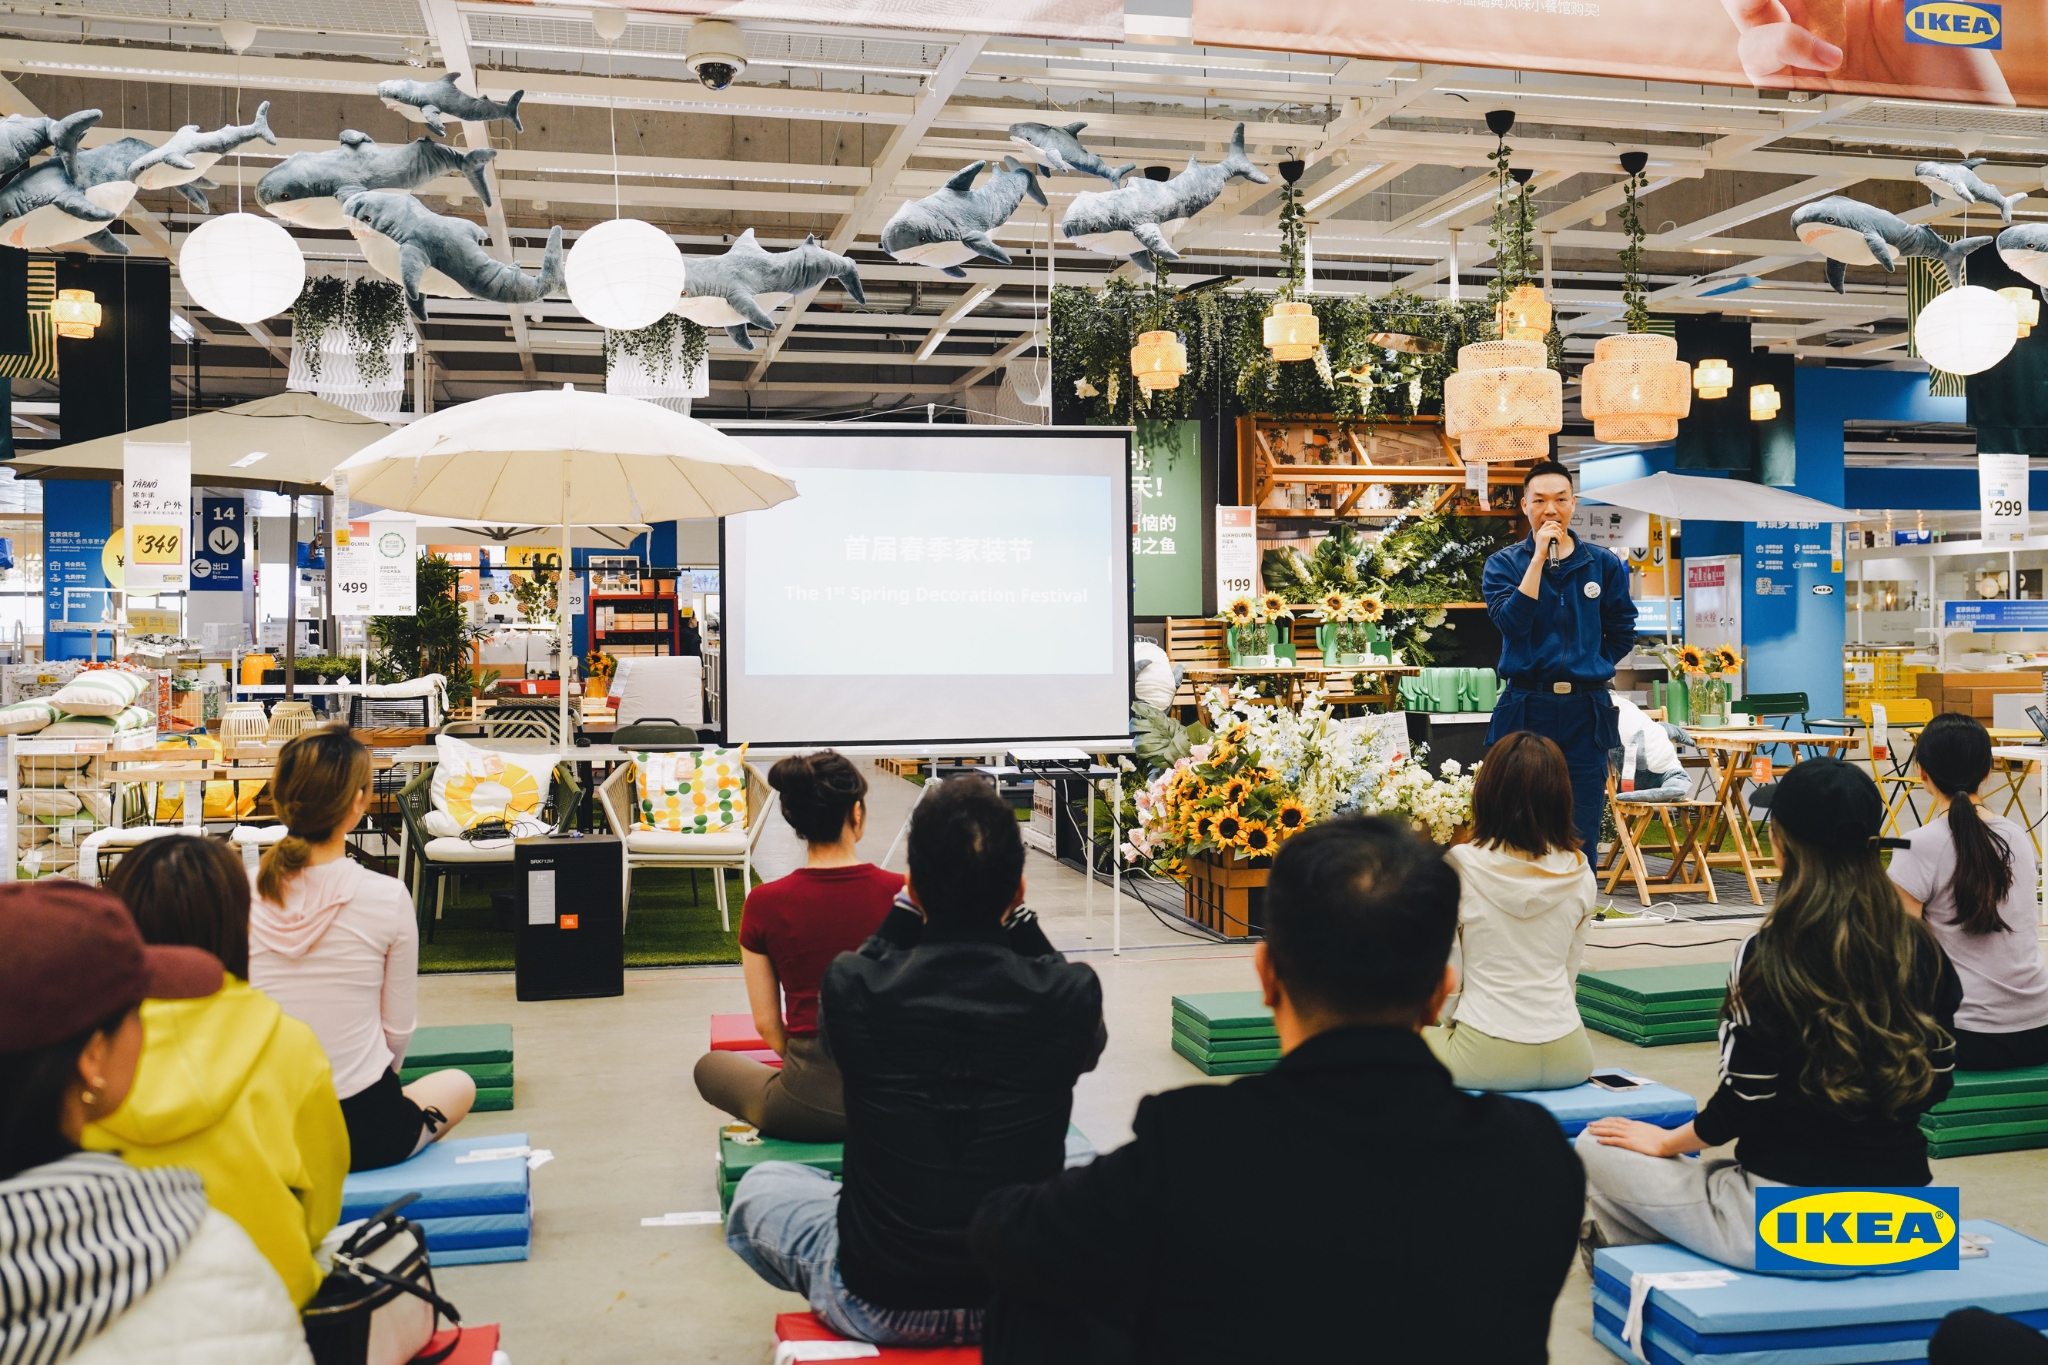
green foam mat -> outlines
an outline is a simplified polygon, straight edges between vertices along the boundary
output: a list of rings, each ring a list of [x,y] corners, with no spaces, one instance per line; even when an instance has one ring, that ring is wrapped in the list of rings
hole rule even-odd
[[[1255,1040],[1268,1040],[1277,1038],[1277,1031],[1270,1026],[1262,1028],[1253,1027],[1213,1028],[1203,1025],[1200,1021],[1176,1012],[1172,1017],[1173,1028],[1194,1038],[1238,1041]]]
[[[1718,1035],[1718,1018],[1674,1021],[1657,1020],[1653,1021],[1622,1015],[1581,1003],[1580,1008],[1581,1016],[1589,1022],[1597,1018],[1605,1023],[1629,1032],[1654,1037],[1677,1036],[1695,1036],[1714,1037]]]
[[[1957,1071],[1954,1075],[1954,1084],[1950,1094],[1943,1102],[1942,1108],[1982,1097],[2038,1093],[2048,1095],[2048,1066],[2000,1071]]]
[[[1208,1060],[1176,1037],[1173,1043],[1174,1050],[1188,1060],[1205,1074],[1213,1076],[1252,1074],[1267,1071],[1277,1064],[1277,1056],[1257,1059],[1218,1061]]]
[[[752,1166],[769,1161],[784,1161],[813,1166],[837,1176],[842,1172],[843,1143],[804,1143],[764,1137],[756,1144],[739,1144],[721,1129],[719,1137],[718,1160],[721,1179],[736,1183]]]
[[[1644,1003],[1633,1000],[1602,989],[1596,984],[1581,980],[1577,990],[1577,998],[1592,1003],[1618,1016],[1663,1020],[1709,1017],[1718,1014],[1725,997],[1721,995]]]
[[[1174,1038],[1199,1051],[1212,1054],[1277,1053],[1279,1048],[1277,1035],[1252,1038],[1204,1038],[1176,1026],[1173,1031]]]
[[[1936,1159],[1943,1159],[2002,1152],[2048,1148],[2048,1133],[2027,1133],[1995,1137],[1967,1138],[1952,1138],[1941,1141],[1929,1140],[1928,1155]]]
[[[1639,1011],[1606,998],[1583,993],[1575,1001],[1581,1010],[1593,1010],[1611,1019],[1623,1021],[1635,1027],[1647,1029],[1685,1029],[1717,1026],[1720,1016],[1719,1006],[1680,1012],[1658,1012]]]
[[[479,1088],[501,1088],[510,1086],[514,1079],[514,1070],[512,1062],[464,1064],[452,1067],[464,1072],[477,1082]],[[408,1066],[402,1068],[399,1074],[402,1084],[408,1084],[435,1071],[452,1068],[435,1066]]]
[[[1232,1029],[1259,1029],[1271,1031],[1274,1026],[1272,1012],[1264,1003],[1260,991],[1243,991],[1200,994],[1173,997],[1172,1008],[1175,1016],[1184,1016],[1211,1033]]]
[[[514,1091],[510,1085],[500,1088],[479,1088],[471,1112],[495,1112],[514,1110]]]
[[[2003,1094],[1965,1096],[1960,1102],[1952,1097],[1945,1100],[1928,1112],[1937,1115],[1987,1115],[2010,1110],[2048,1106],[2048,1092],[2025,1091]]]
[[[1937,1138],[1944,1143],[1960,1141],[1966,1142],[1992,1138],[2036,1136],[2048,1143],[2048,1118],[1977,1124],[1939,1130],[1927,1134],[1931,1142]]]
[[[1581,1018],[1588,1028],[1616,1037],[1640,1047],[1649,1047],[1717,1041],[1718,1031],[1712,1029],[1694,1032],[1647,1033],[1626,1022],[1610,1019],[1596,1012],[1581,1009]]]
[[[1729,966],[1724,962],[1584,971],[1579,976],[1579,990],[1592,989],[1642,1008],[1664,1003],[1679,1003],[1710,999],[1717,1003],[1726,992]]]
[[[2039,1105],[1952,1111],[1939,1107],[1920,1116],[1919,1126],[1931,1135],[1937,1132],[1950,1132],[1965,1135],[1971,1130],[1994,1124],[2031,1123],[2048,1123],[2048,1103]]]
[[[510,1024],[480,1024],[456,1026],[422,1027],[415,1030],[402,1064],[406,1069],[427,1070],[487,1064],[510,1064],[513,1060],[513,1030]]]

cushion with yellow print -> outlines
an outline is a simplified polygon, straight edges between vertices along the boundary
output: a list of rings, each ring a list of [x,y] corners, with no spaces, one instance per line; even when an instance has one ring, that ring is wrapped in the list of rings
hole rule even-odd
[[[481,819],[539,814],[546,795],[546,780],[550,773],[546,757],[501,753],[446,736],[436,736],[439,759],[429,789],[435,807],[464,829]]]
[[[713,833],[744,828],[746,813],[745,746],[740,748],[636,754],[634,829],[684,833]]]

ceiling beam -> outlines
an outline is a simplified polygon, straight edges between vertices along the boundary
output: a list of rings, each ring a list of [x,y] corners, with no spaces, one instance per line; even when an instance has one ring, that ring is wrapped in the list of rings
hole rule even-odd
[[[975,386],[1013,358],[1038,345],[1041,339],[1040,334],[1035,331],[1018,338],[1000,349],[983,364],[960,378],[952,387],[961,390]]]
[[[915,101],[909,118],[892,131],[871,169],[871,181],[831,233],[826,249],[843,253],[858,236],[924,135],[934,124],[980,54],[987,37],[974,35],[962,38],[927,79]],[[822,285],[795,296],[747,381],[758,384]]]
[[[995,285],[970,285],[933,323],[914,355],[914,360],[921,362],[932,356],[958,320],[964,317],[996,291]]]

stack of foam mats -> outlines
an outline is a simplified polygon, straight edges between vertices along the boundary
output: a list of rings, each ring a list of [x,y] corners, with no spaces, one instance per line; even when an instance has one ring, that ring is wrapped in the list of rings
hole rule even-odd
[[[1576,999],[1585,1026],[1644,1047],[1716,1040],[1720,1007],[1725,996],[1729,969],[1726,963],[1695,964],[1580,972]]]
[[[416,1028],[400,1070],[401,1083],[409,1084],[433,1071],[459,1069],[470,1075],[477,1085],[475,1112],[506,1111],[514,1108],[513,1030],[510,1024],[472,1025]]]
[[[1920,1125],[1929,1142],[1929,1156],[1938,1158],[2048,1147],[2048,1066],[1993,1072],[1955,1072],[1953,1089],[1943,1102],[1921,1117]]]
[[[775,1322],[776,1363],[861,1358],[882,1365],[979,1365],[982,1359],[981,1348],[975,1345],[931,1347],[878,1347],[844,1338],[825,1325],[812,1311],[777,1314]]]
[[[710,1049],[717,1051],[732,1051],[748,1058],[779,1069],[782,1065],[782,1058],[766,1045],[750,1015],[746,1014],[710,1015]]]
[[[1567,1089],[1510,1093],[1509,1097],[1534,1103],[1551,1112],[1568,1138],[1574,1137],[1593,1120],[1606,1117],[1626,1117],[1672,1130],[1694,1120],[1698,1110],[1693,1096],[1642,1077],[1619,1073],[1638,1083],[1635,1089],[1615,1090],[1589,1083]]]
[[[1280,1057],[1280,1044],[1270,1008],[1264,1005],[1260,992],[1248,991],[1175,996],[1172,1001],[1172,1048],[1208,1076],[1248,1074],[1272,1069]]]
[[[2009,1316],[2038,1331],[2048,1327],[2048,1247],[1990,1220],[1965,1220],[1959,1233],[1989,1238],[1985,1256],[1961,1259],[1960,1268],[1818,1280],[1733,1271],[1669,1243],[1601,1249],[1595,1253],[1592,1332],[1595,1338],[1621,1359],[1660,1365],[1714,1365],[1723,1361],[1750,1365],[1861,1365],[1885,1361],[1925,1365],[1930,1337],[1946,1314],[1968,1305]],[[1687,1286],[1643,1286],[1640,1318],[1645,1339],[1640,1357],[1624,1339],[1635,1276],[1691,1275]]]
[[[345,1223],[371,1216],[409,1192],[421,1195],[402,1212],[423,1229],[433,1265],[440,1266],[529,1259],[531,1235],[531,1208],[527,1137],[522,1133],[435,1142],[414,1157],[398,1165],[346,1176],[340,1222]]]
[[[812,1166],[839,1179],[843,1172],[843,1143],[804,1143],[772,1138],[741,1122],[720,1128],[717,1171],[721,1214],[728,1213],[737,1185],[749,1170],[763,1162],[782,1161]],[[1065,1140],[1067,1168],[1088,1163],[1097,1155],[1090,1141],[1070,1122]]]

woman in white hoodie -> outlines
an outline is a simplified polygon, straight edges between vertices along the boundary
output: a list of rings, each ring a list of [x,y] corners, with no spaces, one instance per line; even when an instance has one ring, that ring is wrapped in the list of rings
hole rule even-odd
[[[289,833],[263,855],[250,916],[249,980],[291,1016],[312,1027],[328,1059],[350,1141],[350,1171],[372,1170],[402,1162],[461,1122],[474,1102],[475,1084],[460,1070],[437,1071],[402,1087],[397,1073],[414,1030],[418,941],[412,901],[401,881],[367,869],[347,857],[346,838],[368,808],[373,767],[369,751],[342,727],[304,733],[281,748],[271,788],[272,800]]]
[[[1575,986],[1596,892],[1595,877],[1574,830],[1570,774],[1560,748],[1547,738],[1525,731],[1504,736],[1491,747],[1479,770],[1473,797],[1473,840],[1448,851],[1463,883],[1454,958],[1462,979],[1462,990],[1445,1012],[1446,1026],[1425,1029],[1425,1039],[1462,1088],[1497,1091],[1564,1089],[1585,1083],[1593,1067],[1592,1051],[1575,1003]]]

